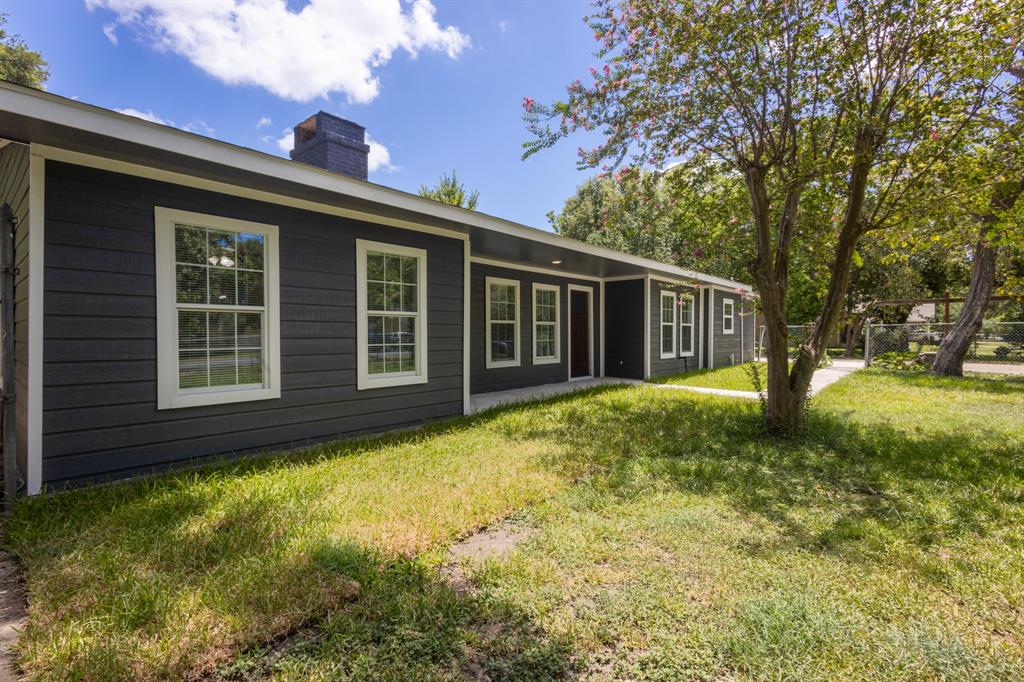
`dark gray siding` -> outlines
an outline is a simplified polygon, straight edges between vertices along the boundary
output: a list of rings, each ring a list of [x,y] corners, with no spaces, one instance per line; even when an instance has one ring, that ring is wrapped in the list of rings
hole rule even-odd
[[[714,297],[713,317],[712,330],[714,335],[713,360],[714,367],[722,367],[752,359],[753,347],[752,320],[746,318],[740,314],[744,311],[742,297],[738,294],[725,292],[720,290],[712,290]],[[723,334],[723,304],[724,300],[732,300],[734,304],[734,333],[729,335]]]
[[[670,291],[677,296],[682,293],[690,293],[694,295],[694,306],[700,306],[699,292],[693,288],[680,285],[676,285],[652,279],[650,283],[650,323],[651,327],[650,336],[650,351],[651,355],[650,372],[652,378],[695,369],[699,366],[698,347],[701,330],[699,315],[695,312],[695,323],[697,327],[694,338],[694,355],[687,357],[679,357],[679,339],[678,316],[677,311],[676,342],[673,358],[662,359],[660,339],[661,323],[660,297],[662,291]]]
[[[27,470],[28,347],[29,235],[29,152],[26,146],[18,144],[8,144],[0,150],[0,203],[10,203],[16,220],[14,237],[15,245],[14,261],[16,270],[14,300],[14,355],[15,363],[13,379],[16,397],[15,405],[16,421],[10,428],[16,429],[17,464],[23,480]]]
[[[605,372],[607,376],[640,379],[644,378],[644,280],[606,281],[605,288],[606,307],[605,312]]]
[[[406,426],[462,412],[463,272],[463,241],[336,217],[77,166],[47,163],[43,482],[52,487],[98,478],[119,477],[215,454],[291,446]],[[279,225],[280,231],[280,267],[282,395],[280,399],[157,411],[154,205]],[[364,238],[428,249],[429,384],[356,391],[355,239]]]
[[[594,297],[592,314],[593,334],[593,365],[595,374],[600,372],[599,324],[600,316],[600,287],[598,282],[544,274],[477,263],[471,265],[470,351],[471,357],[471,392],[476,393],[505,390],[521,387],[566,381],[568,377],[568,325],[569,283],[592,288]],[[486,342],[485,279],[490,276],[520,281],[520,363],[519,367],[486,368]],[[560,287],[560,363],[533,365],[532,306],[532,283],[556,285]]]

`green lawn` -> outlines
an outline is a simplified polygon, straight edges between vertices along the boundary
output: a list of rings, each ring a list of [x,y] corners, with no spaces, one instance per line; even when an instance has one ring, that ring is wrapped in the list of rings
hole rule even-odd
[[[10,544],[24,559],[31,598],[29,624],[21,643],[21,664],[37,678],[160,679],[208,674],[234,679],[548,679],[571,676],[593,679],[1021,679],[1024,668],[1024,382],[997,378],[942,379],[865,369],[817,395],[805,437],[769,441],[758,432],[756,402],[644,387],[614,387],[436,426],[423,433],[328,448],[316,453],[34,500],[20,506],[8,529]],[[533,530],[508,560],[470,570],[479,589],[464,595],[449,588],[437,568],[450,541],[508,514]]]
[[[761,368],[762,380],[766,380],[766,363],[748,363],[713,369],[698,369],[687,372],[652,379],[651,383],[683,385],[697,387],[714,388],[743,391],[754,391],[755,389],[749,374],[749,369],[756,365]]]

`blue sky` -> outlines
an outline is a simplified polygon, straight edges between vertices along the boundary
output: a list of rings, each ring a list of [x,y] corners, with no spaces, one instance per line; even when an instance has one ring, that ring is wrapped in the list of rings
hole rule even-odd
[[[564,1],[384,2],[371,7],[350,3],[287,1],[256,11],[237,0],[235,13],[200,3],[167,3],[162,0],[4,0],[9,26],[49,60],[52,74],[47,90],[111,109],[133,109],[193,131],[282,156],[277,140],[284,131],[320,108],[363,124],[374,141],[386,148],[389,160],[371,173],[371,181],[409,191],[434,182],[441,173],[455,169],[468,188],[480,190],[480,210],[537,227],[547,228],[546,211],[557,210],[591,172],[577,172],[575,148],[585,140],[570,140],[527,161],[520,160],[522,142],[528,138],[521,116],[524,95],[546,102],[563,94],[566,83],[585,75],[596,43],[581,19],[591,7],[587,2]],[[381,161],[381,148],[374,146],[375,161]]]

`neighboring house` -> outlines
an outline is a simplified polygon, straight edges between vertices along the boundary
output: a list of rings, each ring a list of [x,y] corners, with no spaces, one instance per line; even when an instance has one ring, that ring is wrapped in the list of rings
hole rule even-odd
[[[293,162],[31,89],[0,82],[0,202],[10,203],[16,214],[15,370],[18,464],[29,494],[95,480],[125,477],[219,454],[281,448],[404,427],[467,412],[471,394],[595,376],[646,378],[686,369],[726,365],[752,357],[755,324],[747,285],[599,247],[369,183],[362,127],[322,112],[295,127]]]

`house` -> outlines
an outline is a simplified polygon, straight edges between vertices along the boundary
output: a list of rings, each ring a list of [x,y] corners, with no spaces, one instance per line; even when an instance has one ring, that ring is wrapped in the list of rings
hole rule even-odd
[[[322,112],[297,125],[291,161],[15,85],[0,82],[0,199],[15,211],[14,375],[18,466],[28,494],[92,481],[132,476],[214,455],[281,448],[404,427],[469,411],[472,394],[593,377],[647,378],[688,369],[736,363],[752,356],[755,324],[748,285],[595,246],[367,182],[367,151],[361,126]]]

